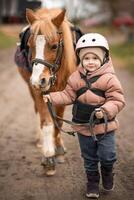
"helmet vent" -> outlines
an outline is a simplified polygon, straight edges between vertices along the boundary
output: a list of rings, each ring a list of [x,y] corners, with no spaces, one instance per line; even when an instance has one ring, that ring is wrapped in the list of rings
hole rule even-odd
[[[93,42],[97,41],[95,40],[97,39],[92,39]]]

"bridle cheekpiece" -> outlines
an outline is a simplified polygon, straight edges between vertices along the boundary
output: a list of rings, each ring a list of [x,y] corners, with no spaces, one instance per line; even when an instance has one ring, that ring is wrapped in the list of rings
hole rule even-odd
[[[56,59],[55,59],[54,63],[51,63],[47,61],[42,59],[36,58],[32,60],[32,67],[35,63],[35,65],[39,64],[39,63],[44,65],[45,66],[49,69],[51,74],[50,81],[51,86],[50,87],[53,85],[54,85],[55,82],[57,77],[56,74],[56,73],[59,69],[61,64],[62,55],[64,46],[63,43],[63,39],[60,39],[58,43],[57,51],[56,55]]]

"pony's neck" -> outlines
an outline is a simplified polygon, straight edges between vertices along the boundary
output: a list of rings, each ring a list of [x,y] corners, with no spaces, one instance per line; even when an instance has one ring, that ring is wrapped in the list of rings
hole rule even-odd
[[[76,59],[73,43],[73,36],[68,22],[66,21],[62,23],[63,36],[64,46],[65,61],[63,62],[68,66],[66,67],[70,72],[71,74],[76,68]]]
[[[76,59],[73,43],[73,38],[70,28],[69,23],[66,21],[65,20],[62,24],[61,28],[63,36],[64,50],[61,62],[61,65],[59,70],[57,74],[57,75],[61,77],[59,79],[58,77],[57,83],[57,87],[61,89],[63,89],[65,87],[67,80],[71,73],[75,71],[76,69]]]

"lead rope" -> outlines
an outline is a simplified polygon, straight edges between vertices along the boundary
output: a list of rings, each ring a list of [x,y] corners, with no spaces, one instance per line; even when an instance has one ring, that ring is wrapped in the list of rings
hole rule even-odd
[[[95,124],[96,120],[97,120],[99,119],[94,119],[95,115],[98,110],[99,109],[95,109],[91,114],[89,121],[89,125],[91,134],[94,140],[94,141],[98,141],[98,140],[93,130],[96,123]],[[105,129],[104,135],[100,138],[100,140],[104,138],[107,132],[108,125],[108,121],[106,113],[103,111],[104,118],[103,116],[104,119]]]
[[[48,109],[55,125],[59,130],[70,135],[75,136],[76,131],[66,131],[61,128],[58,123],[57,120],[59,120],[71,125],[84,126],[82,125],[87,126],[90,128],[91,135],[95,141],[99,141],[98,140],[93,130],[94,126],[95,126],[95,122],[94,118],[95,114],[98,110],[97,109],[93,111],[91,115],[88,123],[81,123],[83,124],[79,123],[78,124],[76,123],[72,123],[74,122],[58,117],[60,116],[57,116],[52,106],[52,104],[48,98],[47,107],[48,105]],[[106,135],[107,131],[107,127],[108,123],[107,116],[105,112],[103,112],[104,116],[105,129],[105,133],[104,134],[100,139],[100,140]]]
[[[63,119],[57,116],[52,106],[52,104],[48,98],[47,107],[48,105],[48,109],[52,118],[55,125],[59,130],[70,135],[75,136],[75,131],[66,131],[62,129],[59,125],[57,121],[57,119],[67,123],[70,124],[72,124],[71,121]]]

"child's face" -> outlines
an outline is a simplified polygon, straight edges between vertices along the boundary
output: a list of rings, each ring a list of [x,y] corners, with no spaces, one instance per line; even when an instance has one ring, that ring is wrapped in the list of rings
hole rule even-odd
[[[101,62],[97,55],[96,55],[92,53],[87,53],[83,58],[82,63],[84,68],[90,72],[94,72],[95,71],[99,68],[100,68],[101,64]]]

